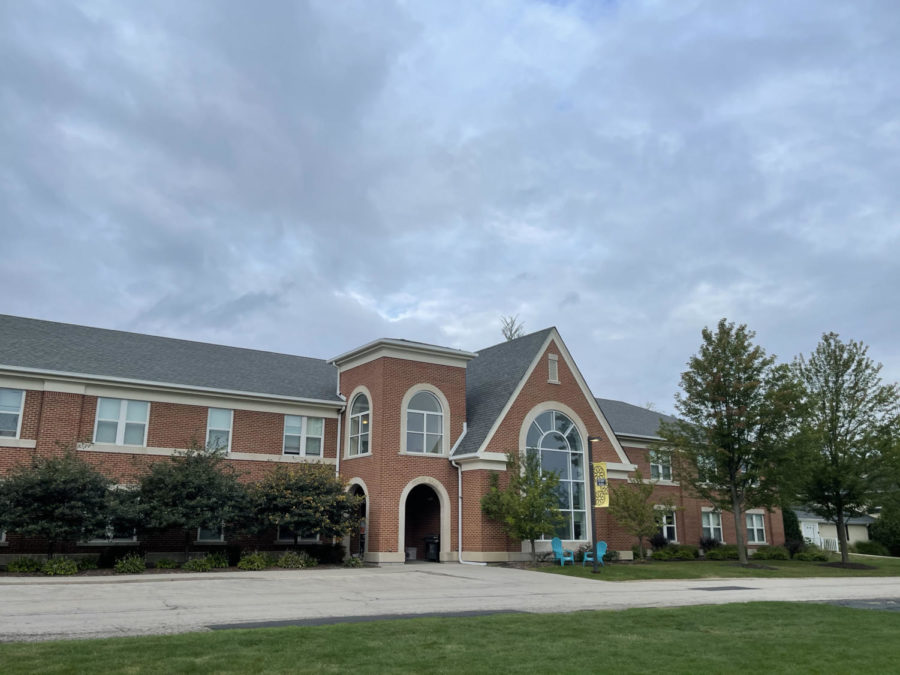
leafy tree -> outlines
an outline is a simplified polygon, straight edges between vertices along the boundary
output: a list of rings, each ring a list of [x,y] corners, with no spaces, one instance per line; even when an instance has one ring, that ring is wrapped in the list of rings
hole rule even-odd
[[[323,464],[305,464],[289,468],[280,466],[252,487],[251,494],[252,511],[259,521],[267,526],[280,526],[293,532],[295,546],[300,535],[311,536],[317,535],[326,540],[350,534],[359,525],[359,508],[363,500],[361,496],[352,495],[347,492],[345,483],[335,475],[333,468]]]
[[[226,461],[223,451],[202,448],[193,442],[191,448],[175,455],[168,460],[154,463],[149,472],[142,477],[137,495],[143,511],[143,529],[154,533],[172,528],[183,528],[185,555],[189,552],[191,543],[198,528],[213,529],[238,525],[243,522],[246,512],[246,490],[239,482],[235,471]]]
[[[501,315],[502,333],[507,342],[520,337],[524,336],[524,324],[518,321],[518,315],[512,316]]]
[[[744,325],[736,326],[722,318],[715,332],[706,327],[702,332],[702,343],[698,353],[690,358],[687,369],[681,376],[682,394],[676,395],[676,409],[682,419],[661,425],[659,434],[664,440],[662,445],[673,450],[673,461],[676,477],[696,495],[722,510],[733,513],[740,563],[747,564],[744,523],[746,509],[758,507],[772,508],[778,501],[778,480],[788,454],[787,439],[792,429],[792,414],[799,397],[788,366],[775,366],[774,358],[752,342],[756,334]]]
[[[654,482],[645,482],[641,473],[638,469],[626,483],[611,488],[609,507],[610,513],[620,526],[627,532],[638,538],[640,557],[644,559],[644,538],[648,539],[659,531],[663,514],[675,510],[675,505],[671,498],[665,498],[660,502],[655,502],[652,498],[656,486]],[[657,504],[663,505],[662,509],[655,508]]]
[[[826,333],[808,359],[800,355],[792,365],[796,376],[803,386],[807,404],[798,437],[799,457],[795,471],[799,499],[812,511],[836,524],[842,562],[849,562],[845,522],[850,517],[863,514],[870,510],[888,485],[890,449],[900,430],[900,392],[896,384],[884,385],[878,375],[882,367],[867,356],[867,346],[852,340],[844,344],[836,333]]]
[[[79,458],[71,447],[64,447],[62,455],[48,457],[35,455],[30,464],[15,467],[0,483],[0,527],[22,535],[46,539],[48,556],[52,557],[58,543],[104,536],[107,527],[109,512],[110,482],[91,465]]]
[[[481,499],[482,510],[488,517],[499,522],[510,537],[519,540],[528,540],[531,544],[532,564],[537,563],[535,541],[545,533],[554,531],[564,520],[559,508],[559,498],[558,494],[559,476],[554,472],[542,472],[538,452],[527,452],[521,460],[518,453],[510,452],[507,456],[507,473],[510,481],[505,489],[499,487],[499,475],[495,472],[491,473],[489,490]]]
[[[886,547],[892,556],[900,556],[900,500],[894,499],[883,507],[879,516],[876,520],[870,527],[870,533],[871,539],[880,543]]]

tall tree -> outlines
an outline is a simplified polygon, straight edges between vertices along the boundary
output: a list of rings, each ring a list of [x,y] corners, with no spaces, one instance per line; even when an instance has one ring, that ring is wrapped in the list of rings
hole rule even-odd
[[[508,535],[514,539],[531,542],[532,564],[536,563],[536,553],[535,540],[547,533],[553,532],[564,520],[559,508],[559,475],[554,472],[542,472],[539,454],[535,452],[528,452],[520,459],[519,453],[511,452],[507,454],[507,474],[510,478],[506,488],[499,487],[499,475],[491,472],[489,490],[482,498],[482,509],[486,516],[499,522]]]
[[[808,509],[836,524],[842,562],[849,562],[845,523],[849,517],[860,515],[871,509],[886,487],[890,474],[890,452],[900,429],[900,392],[896,384],[883,384],[879,375],[882,366],[868,358],[865,344],[851,340],[845,343],[834,333],[826,333],[809,357],[799,356],[793,364],[795,374],[803,387],[807,403],[799,436],[799,460],[796,466],[798,496]]]
[[[501,315],[502,333],[507,342],[520,337],[524,336],[524,324],[518,321],[518,315],[511,315],[509,316]]]
[[[664,446],[673,450],[673,463],[677,479],[688,486],[695,495],[710,502],[719,509],[733,514],[740,563],[747,563],[744,522],[747,509],[759,507],[772,508],[778,501],[778,479],[788,453],[787,439],[792,427],[792,413],[799,396],[788,366],[776,366],[774,356],[767,356],[762,347],[752,344],[755,333],[743,325],[736,326],[723,318],[719,322],[716,330],[703,329],[700,350],[688,361],[688,368],[681,376],[681,393],[676,395],[676,408],[681,419],[673,423],[662,423],[659,434]]]
[[[319,536],[325,540],[344,536],[352,532],[359,524],[359,507],[363,498],[347,493],[345,483],[335,475],[334,468],[323,464],[307,464],[289,468],[280,466],[254,485],[251,491],[251,502],[254,515],[263,524],[270,527],[282,527],[291,531],[296,545],[300,536]]]
[[[610,513],[619,525],[627,532],[638,538],[640,558],[644,560],[644,539],[652,536],[659,531],[664,513],[675,511],[675,505],[670,497],[666,497],[657,502],[653,500],[653,494],[656,486],[654,482],[645,481],[640,471],[635,471],[626,483],[615,486],[611,491],[609,506]],[[662,506],[661,510],[657,505]]]
[[[35,455],[30,464],[15,467],[0,483],[0,527],[24,536],[39,537],[46,539],[48,557],[53,555],[58,543],[104,536],[109,521],[110,505],[110,481],[77,455],[74,449],[66,447],[62,455],[46,457]]]
[[[157,532],[179,527],[184,530],[184,550],[187,555],[198,528],[211,529],[238,525],[246,519],[246,491],[238,480],[236,472],[227,462],[222,451],[203,448],[195,443],[187,451],[178,453],[168,460],[155,463],[147,474],[142,477],[138,494],[144,514],[143,529]]]

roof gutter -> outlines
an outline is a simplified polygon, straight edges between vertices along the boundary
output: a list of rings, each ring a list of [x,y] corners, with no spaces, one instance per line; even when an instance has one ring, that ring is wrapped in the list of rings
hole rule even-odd
[[[465,561],[462,557],[463,545],[462,547],[463,535],[462,529],[463,515],[462,478],[462,470],[461,465],[457,464],[452,458],[453,452],[457,449],[467,433],[467,423],[464,421],[462,433],[450,451],[450,461],[453,466],[457,468],[458,476],[458,563],[479,566],[484,566],[488,563],[483,562]]]

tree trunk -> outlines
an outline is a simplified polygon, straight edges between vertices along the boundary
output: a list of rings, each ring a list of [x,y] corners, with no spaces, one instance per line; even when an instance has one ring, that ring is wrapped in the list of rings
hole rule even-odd
[[[748,558],[746,549],[744,523],[743,525],[744,516],[742,500],[738,498],[736,493],[732,491],[732,510],[734,518],[736,542],[738,549],[739,560],[740,564],[744,565],[748,564]]]
[[[849,558],[847,536],[843,511],[842,509],[838,511],[836,525],[837,533],[842,564],[846,564],[849,563]]]

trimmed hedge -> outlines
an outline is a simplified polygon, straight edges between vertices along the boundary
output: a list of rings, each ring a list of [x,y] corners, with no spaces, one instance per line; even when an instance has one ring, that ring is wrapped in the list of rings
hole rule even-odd
[[[755,560],[790,560],[790,555],[787,549],[782,546],[764,546],[759,548],[752,554],[751,558]]]
[[[884,556],[890,555],[888,548],[879,542],[875,541],[860,541],[855,543],[852,547],[855,552],[861,554]]]
[[[705,556],[706,560],[739,560],[739,555],[738,550],[736,545],[723,545],[706,551]]]
[[[45,575],[50,576],[67,576],[76,574],[79,571],[77,562],[73,559],[61,557],[54,557],[45,561],[41,568],[41,572]]]

